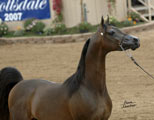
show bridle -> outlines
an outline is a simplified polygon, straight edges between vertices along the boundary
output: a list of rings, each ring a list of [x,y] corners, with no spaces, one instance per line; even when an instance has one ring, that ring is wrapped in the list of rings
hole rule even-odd
[[[126,54],[137,67],[138,67],[150,77],[153,79],[154,79],[154,76],[148,72],[141,66],[137,63],[139,62],[137,62],[129,51],[130,50],[125,50],[122,45],[123,42],[126,35],[125,34],[122,38],[122,39],[119,44],[120,47],[122,51],[124,51]],[[102,37],[104,34],[103,32],[100,33]]]

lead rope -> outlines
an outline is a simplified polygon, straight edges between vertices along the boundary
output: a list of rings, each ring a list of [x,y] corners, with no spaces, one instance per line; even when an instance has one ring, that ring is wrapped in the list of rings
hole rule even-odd
[[[133,57],[131,53],[130,54],[129,50],[126,51],[120,43],[120,49],[121,47],[122,51],[124,51],[129,58],[133,61],[133,63],[137,66],[144,72],[153,79],[154,79],[154,76],[153,76],[149,73],[141,66],[139,65]]]

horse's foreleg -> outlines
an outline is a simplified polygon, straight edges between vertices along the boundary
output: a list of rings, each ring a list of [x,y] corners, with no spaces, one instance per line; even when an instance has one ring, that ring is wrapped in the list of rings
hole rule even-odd
[[[28,114],[26,110],[27,109],[20,109],[20,107],[14,107],[14,109],[11,109],[10,112],[10,120],[31,120],[31,118]],[[24,107],[23,106],[23,108],[24,108]]]
[[[31,120],[31,119],[24,115],[25,116],[21,115],[18,115],[17,114],[13,115],[10,119],[11,120]]]
[[[101,120],[108,120],[110,118],[108,117],[104,117],[104,118],[99,119]]]
[[[10,116],[10,120],[31,120],[31,118],[27,118],[29,117],[25,114],[18,114],[16,111],[14,114],[13,112]]]
[[[102,118],[99,120],[108,120],[110,118]]]

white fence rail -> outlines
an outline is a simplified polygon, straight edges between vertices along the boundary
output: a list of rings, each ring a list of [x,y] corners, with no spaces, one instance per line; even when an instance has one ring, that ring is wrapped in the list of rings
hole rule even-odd
[[[138,0],[138,2],[139,2],[143,5],[137,6],[132,6],[132,0],[128,0],[128,7],[129,13],[131,11],[135,12],[135,13],[140,15],[141,19],[146,22],[151,22],[152,20],[152,15],[154,18],[154,7],[151,3],[152,0]]]

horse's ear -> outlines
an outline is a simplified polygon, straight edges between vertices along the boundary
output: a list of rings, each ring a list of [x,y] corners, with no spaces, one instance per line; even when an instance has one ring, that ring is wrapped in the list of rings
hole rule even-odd
[[[106,25],[106,21],[104,19],[102,15],[101,21],[101,25],[104,31],[106,31],[107,27]]]
[[[108,26],[109,23],[109,15],[107,15],[107,20],[105,22]]]
[[[104,26],[104,17],[102,15],[101,21],[101,25]]]

